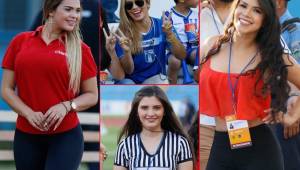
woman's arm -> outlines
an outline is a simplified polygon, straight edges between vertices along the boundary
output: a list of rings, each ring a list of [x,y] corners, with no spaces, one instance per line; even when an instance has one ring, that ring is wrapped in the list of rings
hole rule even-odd
[[[125,73],[128,74],[132,74],[134,70],[134,62],[130,51],[124,51],[124,55],[120,60],[122,67],[123,68]]]
[[[131,40],[125,36],[125,34],[119,29],[117,29],[117,31],[111,33],[114,35],[118,38],[119,42],[120,45],[123,50],[124,54],[122,58],[120,60],[123,70],[124,68],[125,73],[130,74],[134,71],[134,62],[132,56],[130,47],[131,45]]]
[[[97,104],[98,100],[98,89],[97,84],[96,77],[94,77],[83,81],[81,84],[81,90],[80,88],[81,95],[73,99],[73,102],[76,103],[77,107],[75,111],[80,111],[85,110]]]
[[[94,77],[83,81],[81,84],[81,88],[80,89],[81,95],[80,95],[72,100],[76,105],[76,109],[73,111],[80,111],[85,110],[97,104],[98,99],[98,90],[97,86],[96,77]],[[48,109],[45,115],[46,119],[44,122],[44,126],[47,126],[49,129],[52,125],[56,124],[55,125],[53,130],[57,130],[56,129],[60,124],[64,118],[66,114],[72,110],[71,105],[71,101],[64,101],[64,102],[56,104]]]
[[[15,92],[15,78],[14,71],[7,69],[3,69],[2,81],[1,90],[2,97],[7,104],[18,114],[21,116],[25,117],[32,126],[41,131],[45,131],[47,129],[43,126],[44,116],[42,112],[35,112],[20,99]]]
[[[113,170],[127,170],[127,168],[120,166],[114,165],[113,168]]]
[[[296,88],[300,89],[300,66],[296,61],[292,59],[292,57],[285,54],[284,53],[283,57],[285,64],[290,65],[292,66],[287,67],[288,71],[288,76],[287,78],[289,82],[296,86]],[[294,105],[288,113],[289,114],[285,114],[283,118],[283,123],[289,126],[293,124],[298,120],[300,119],[300,100],[299,96]]]
[[[177,170],[193,170],[193,161],[185,161],[187,162],[183,162],[179,164],[178,165]]]
[[[108,34],[104,28],[103,27],[103,32],[105,37],[105,41],[106,41],[105,47],[110,58],[111,58],[111,62],[109,66],[109,70],[112,75],[115,79],[120,80],[124,78],[125,74],[118,57],[117,56],[115,48],[116,42],[116,37],[112,34],[108,35]],[[107,57],[109,56],[105,56],[103,57]]]
[[[109,70],[112,75],[115,79],[120,80],[124,79],[125,75],[123,68],[118,57],[117,56],[115,50],[114,52],[109,54],[111,58],[111,62],[109,68]]]

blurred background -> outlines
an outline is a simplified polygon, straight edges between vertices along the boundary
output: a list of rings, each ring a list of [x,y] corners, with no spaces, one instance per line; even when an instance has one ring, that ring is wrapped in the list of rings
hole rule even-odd
[[[29,29],[35,18],[38,12],[41,8],[42,1],[38,0],[0,0],[0,54],[1,64],[6,48],[13,37],[18,33]],[[0,164],[0,170],[11,170],[15,169],[14,163],[10,161],[2,161]],[[0,123],[0,129],[15,129],[15,124],[13,123]],[[1,111],[10,109],[0,97],[0,109]],[[1,141],[0,144],[1,149],[11,148],[11,143]],[[0,80],[2,80],[2,69],[0,69]]]
[[[122,85],[124,86],[109,86],[105,85],[100,87],[101,103],[100,102],[101,121],[100,125],[101,131],[101,141],[105,146],[108,153],[108,158],[104,161],[104,165],[103,170],[111,170],[113,165],[117,144],[117,138],[122,127],[127,119],[128,114],[131,106],[131,102],[133,98],[135,93],[144,86],[133,85],[135,86]],[[168,97],[173,107],[176,114],[187,131],[190,126],[192,122],[193,118],[197,113],[198,107],[198,85],[192,85],[170,86],[164,85],[160,87],[164,90]]]
[[[114,156],[116,144],[116,136],[126,117],[127,112],[130,106],[129,101],[133,98],[133,94],[141,87],[137,86],[125,86],[127,87],[119,86],[116,87],[112,86],[103,86],[101,89],[101,99],[102,97],[101,109],[103,129],[103,142],[109,150],[109,158],[104,162],[105,170],[111,169],[112,164],[112,160]],[[2,61],[6,48],[13,37],[20,32],[30,30],[34,24],[34,21],[41,10],[43,0],[0,0],[0,60]],[[197,109],[198,107],[198,90],[197,86],[170,86],[166,91],[172,102],[177,113],[179,114],[180,107],[178,106],[185,98],[189,98]],[[151,0],[150,15],[159,18],[163,10],[170,9],[174,4],[174,0]],[[300,12],[299,8],[300,4],[300,0],[291,0],[288,7],[292,15],[296,17],[300,17]],[[0,162],[0,170],[10,170],[15,169],[13,162]],[[0,129],[14,129],[15,125],[8,123],[0,123]],[[0,111],[11,110],[4,102],[0,96]],[[95,1],[97,4],[100,1],[113,5],[111,0],[85,0],[89,2]],[[112,17],[111,21],[118,21],[118,6],[116,11],[111,12],[117,16],[117,18]],[[3,148],[12,147],[7,143],[0,142],[0,147]],[[84,12],[84,17],[90,17],[90,13],[87,7]],[[0,80],[2,80],[2,70],[0,67]],[[118,103],[117,107],[110,106],[115,102]],[[84,164],[80,169],[88,169]],[[98,20],[94,20],[94,24],[98,25]],[[124,108],[124,110],[118,110],[118,108]],[[90,35],[97,37],[94,33]],[[97,29],[97,25],[93,27]],[[97,5],[93,7],[97,8]],[[116,7],[112,7],[114,10]]]
[[[41,13],[44,0],[0,0],[0,57],[1,63],[7,47],[13,37],[19,33],[24,31],[35,30],[38,26],[42,24],[42,17]],[[99,49],[99,33],[98,29],[99,23],[99,4],[100,0],[81,0],[83,8],[82,17],[81,27],[84,41],[91,47],[94,58],[97,64],[98,63]],[[0,161],[0,170],[11,170],[15,169],[14,162],[12,161]],[[0,122],[0,130],[10,130],[15,129],[15,123],[6,123]],[[90,165],[82,164],[79,170],[99,169],[98,162],[95,169],[95,164],[88,164]],[[10,111],[9,106],[0,98],[0,112],[4,114],[4,111]],[[12,143],[5,141],[0,141],[0,149],[12,149]],[[99,145],[98,143],[93,144],[85,145],[85,149],[89,150],[93,150],[97,149]],[[99,114],[99,105],[88,110],[88,112],[94,112]],[[99,126],[95,127],[89,127],[90,130],[92,128],[99,132]],[[0,80],[2,80],[2,70],[0,67]],[[88,127],[82,127],[86,129]]]
[[[300,1],[298,0],[290,0],[288,4],[288,8],[292,15],[296,17],[300,17],[300,10],[299,12]]]

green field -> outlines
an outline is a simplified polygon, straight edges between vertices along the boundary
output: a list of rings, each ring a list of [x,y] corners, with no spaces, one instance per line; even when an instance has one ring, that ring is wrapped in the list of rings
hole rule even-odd
[[[16,169],[14,163],[15,162],[0,162],[0,170],[15,170]],[[80,170],[88,170],[86,166],[87,165],[82,164],[79,169]]]
[[[103,135],[101,141],[102,139],[102,142],[105,146],[108,154],[108,158],[104,161],[103,166],[103,170],[111,170],[113,166],[114,159],[117,145],[117,137],[119,133],[120,128],[118,127],[111,127],[106,129],[109,131],[105,134],[107,135]]]

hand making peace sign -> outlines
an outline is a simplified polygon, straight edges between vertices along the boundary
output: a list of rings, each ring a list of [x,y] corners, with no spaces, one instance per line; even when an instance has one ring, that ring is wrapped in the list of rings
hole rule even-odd
[[[123,52],[130,52],[131,50],[130,48],[131,44],[131,40],[127,37],[125,35],[118,27],[117,31],[111,33],[114,34],[116,36],[122,49],[125,51]]]
[[[119,28],[115,31],[113,26],[110,32],[111,33],[108,37],[108,34],[104,28],[103,29],[104,34],[106,39],[106,48],[109,53],[110,53],[114,52],[115,48],[116,40],[118,39],[120,45],[122,49],[126,52],[130,52],[130,47],[131,43],[130,39],[127,38],[124,34]]]
[[[104,28],[103,27],[103,31],[106,41],[106,42],[105,46],[108,53],[110,54],[115,51],[116,38],[113,34],[109,34],[108,36],[108,34]],[[109,32],[113,32],[113,28],[112,26],[112,31]]]

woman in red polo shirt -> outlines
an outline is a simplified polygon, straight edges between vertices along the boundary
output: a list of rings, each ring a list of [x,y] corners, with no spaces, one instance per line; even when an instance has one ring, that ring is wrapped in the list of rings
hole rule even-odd
[[[268,126],[262,121],[267,115],[269,108],[271,107],[272,114],[282,120],[286,125],[290,125],[300,117],[300,100],[298,100],[294,108],[287,114],[281,117],[281,113],[286,111],[286,103],[290,89],[288,81],[300,88],[300,67],[292,59],[289,55],[284,53],[280,40],[280,25],[276,13],[276,5],[273,0],[238,0],[233,3],[232,19],[225,31],[224,35],[208,39],[202,46],[200,56],[202,56],[201,64],[200,83],[200,113],[215,117],[216,123],[216,130],[208,164],[206,170],[225,170],[229,169],[256,170],[283,170],[283,160],[278,143]]]
[[[86,109],[96,104],[98,96],[96,81],[96,66],[92,56],[90,48],[82,42],[79,31],[79,24],[81,16],[81,7],[80,0],[45,0],[44,5],[44,13],[45,24],[32,32],[25,32],[21,33],[14,38],[10,44],[4,57],[2,65],[3,71],[2,90],[2,97],[18,115],[14,143],[14,156],[17,169],[28,170],[54,169],[61,170],[74,170],[78,168],[82,157],[83,149],[83,138],[81,129],[76,112]]]

